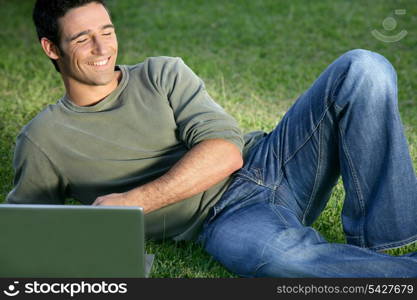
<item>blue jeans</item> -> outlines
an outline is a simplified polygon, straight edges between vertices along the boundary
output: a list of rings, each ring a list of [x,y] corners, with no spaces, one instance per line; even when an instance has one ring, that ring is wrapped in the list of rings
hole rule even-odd
[[[396,74],[391,64],[381,55],[365,50],[352,50],[341,56],[324,71],[307,92],[300,96],[275,129],[256,144],[250,151],[243,168],[235,174],[232,183],[219,202],[214,206],[206,220],[198,240],[202,243],[207,252],[231,271],[241,276],[250,277],[417,277],[417,252],[396,257],[376,251],[397,247],[417,240],[417,180],[412,164],[397,107],[397,95]],[[340,175],[343,181],[346,194],[342,212],[342,222],[348,244],[328,243],[311,225],[323,210]]]

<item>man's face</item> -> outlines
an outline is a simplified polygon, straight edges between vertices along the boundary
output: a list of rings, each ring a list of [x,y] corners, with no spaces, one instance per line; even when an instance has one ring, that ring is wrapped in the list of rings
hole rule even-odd
[[[100,4],[93,2],[83,6],[69,10],[64,16],[58,19],[60,31],[60,55],[57,61],[62,75],[64,79],[71,83],[75,83],[96,86],[101,86],[109,84],[115,79],[115,73],[114,69],[116,61],[118,47],[116,35],[109,15],[105,8]]]

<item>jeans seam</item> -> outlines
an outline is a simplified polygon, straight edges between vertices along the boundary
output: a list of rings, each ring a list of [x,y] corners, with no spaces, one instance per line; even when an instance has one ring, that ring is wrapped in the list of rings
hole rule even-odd
[[[393,249],[405,246],[416,242],[417,240],[417,234],[413,236],[406,239],[404,239],[400,241],[387,243],[377,246],[375,246],[369,247],[369,249],[377,251]]]
[[[342,80],[344,80],[347,76],[348,70],[346,70],[335,82],[334,86],[337,87]],[[334,99],[333,103],[336,104],[335,94],[336,90],[337,89],[333,89],[331,93],[330,99]]]
[[[326,114],[329,109],[329,107],[326,107],[316,126],[315,126],[310,134],[300,146],[290,155],[284,160],[283,164],[284,168],[285,166],[296,154],[299,151],[305,146],[317,130],[324,118]]]
[[[305,140],[293,153],[283,160],[283,166],[285,166],[288,162],[309,140],[314,134],[317,129],[321,124],[321,123],[328,112],[331,106],[336,104],[336,101],[334,96],[336,91],[335,92],[336,88],[330,93],[330,97],[327,98],[333,100],[329,102],[331,103],[325,103],[326,106],[324,110],[322,115],[321,115],[317,124],[314,128],[311,133]],[[341,81],[345,79],[347,75],[347,71],[346,70],[339,78],[335,80],[335,82],[334,86],[337,87]]]
[[[306,140],[302,143],[300,147],[295,150],[293,154],[289,156],[289,158],[284,161],[283,166],[284,168],[288,162],[294,157],[295,157],[296,153],[302,149],[310,140],[322,124],[323,121],[330,108],[331,107],[326,107],[319,121]],[[311,206],[311,199],[315,189],[317,182],[317,177],[318,167],[316,171],[315,181],[313,187],[311,195],[310,193],[310,198],[308,202],[307,206],[303,213],[302,222],[305,226],[305,217],[307,213]],[[319,155],[322,147],[320,145],[320,132],[319,135]],[[319,156],[318,160],[321,158]],[[319,166],[319,161],[318,164]]]
[[[340,140],[344,154],[345,154],[347,163],[351,174],[355,192],[357,196],[361,211],[361,214],[362,218],[359,223],[360,223],[360,232],[359,239],[362,247],[365,247],[364,234],[364,229],[365,211],[365,207],[363,199],[363,196],[360,188],[358,176],[357,175],[351,158],[349,152],[348,148],[344,141],[342,130],[341,130],[339,126],[339,133],[341,137]]]
[[[266,184],[263,177],[261,168],[253,167],[249,169],[252,170],[255,176],[251,176],[246,174],[239,173],[237,176],[249,181],[255,184],[268,189],[274,191],[280,187],[282,180],[282,175],[281,177],[278,184]],[[249,173],[251,171],[247,170],[245,170]]]
[[[289,227],[289,224],[288,223],[279,211],[280,210],[277,210],[275,206],[280,206],[286,208],[283,205],[279,204],[275,204],[271,202],[269,202],[270,206],[272,210],[277,216],[285,225],[287,227]]]
[[[322,135],[323,131],[321,126],[318,130],[319,137],[318,150],[318,156],[316,170],[315,179],[311,194],[309,199],[305,210],[304,211],[302,221],[303,224],[306,225],[306,217],[310,210],[312,206],[313,201],[313,197],[315,194],[317,190],[318,177],[319,177],[321,171],[322,151]]]

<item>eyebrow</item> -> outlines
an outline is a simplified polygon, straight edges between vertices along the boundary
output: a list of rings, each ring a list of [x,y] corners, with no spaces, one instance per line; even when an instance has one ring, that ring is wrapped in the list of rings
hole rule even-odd
[[[73,41],[81,36],[89,34],[92,31],[90,30],[86,30],[81,32],[80,32],[76,34],[75,34],[69,38],[69,41]],[[103,30],[109,28],[110,28],[114,29],[114,25],[112,24],[108,24],[103,26],[102,25],[101,30]]]

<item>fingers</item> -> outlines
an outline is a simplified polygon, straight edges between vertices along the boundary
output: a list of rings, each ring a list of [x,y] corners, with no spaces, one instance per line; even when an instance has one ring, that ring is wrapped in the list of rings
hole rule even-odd
[[[99,199],[98,198],[90,205],[94,206],[98,206],[99,204]]]
[[[101,205],[104,200],[104,197],[98,197],[92,204],[92,206],[97,206]]]

